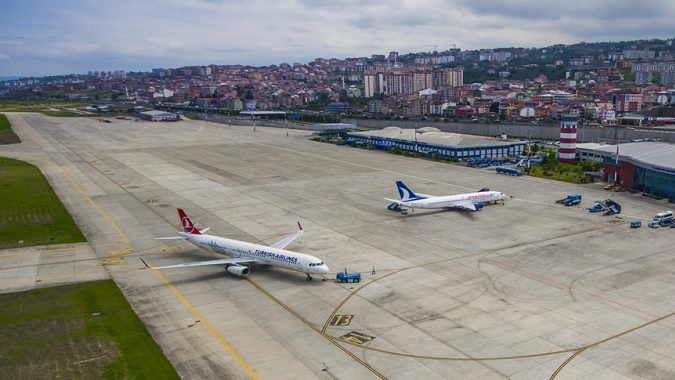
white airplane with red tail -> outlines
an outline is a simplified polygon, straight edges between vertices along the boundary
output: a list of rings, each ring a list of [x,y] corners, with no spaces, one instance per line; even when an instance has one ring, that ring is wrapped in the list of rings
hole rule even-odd
[[[228,258],[156,267],[151,267],[141,258],[146,267],[154,269],[162,269],[211,265],[225,265],[228,272],[243,278],[251,272],[249,266],[274,266],[305,273],[308,281],[312,280],[311,274],[324,274],[329,271],[328,267],[316,257],[283,249],[304,232],[298,221],[299,231],[269,246],[260,245],[216,236],[204,234],[209,228],[198,230],[182,208],[177,208],[184,232],[180,232],[178,237],[158,238],[156,240],[179,239],[184,239],[208,251],[229,256]]]

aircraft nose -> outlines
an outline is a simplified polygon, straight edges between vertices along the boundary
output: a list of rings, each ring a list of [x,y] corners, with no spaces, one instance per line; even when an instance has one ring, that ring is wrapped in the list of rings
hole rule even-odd
[[[320,273],[327,273],[329,270],[330,269],[326,266],[328,265],[322,265],[319,269]]]

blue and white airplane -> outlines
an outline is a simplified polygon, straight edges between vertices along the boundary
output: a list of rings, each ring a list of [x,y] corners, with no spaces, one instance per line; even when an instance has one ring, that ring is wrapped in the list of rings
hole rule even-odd
[[[157,240],[184,239],[208,251],[229,256],[229,258],[156,267],[151,267],[141,258],[146,267],[154,269],[162,269],[211,265],[225,265],[228,272],[243,278],[251,272],[249,266],[274,266],[305,273],[308,281],[312,280],[311,274],[324,274],[329,271],[328,266],[316,257],[282,249],[304,232],[298,221],[299,231],[269,246],[260,245],[211,235],[204,234],[209,228],[198,230],[182,208],[177,208],[184,232],[180,232],[178,237],[156,238]]]
[[[506,198],[506,195],[497,191],[489,191],[489,189],[484,189],[478,192],[462,194],[442,196],[436,196],[424,194],[416,194],[411,190],[401,181],[396,182],[401,200],[383,198],[397,204],[398,210],[403,211],[403,207],[427,209],[436,208],[444,208],[474,211],[479,210],[483,208],[483,203],[497,202]]]

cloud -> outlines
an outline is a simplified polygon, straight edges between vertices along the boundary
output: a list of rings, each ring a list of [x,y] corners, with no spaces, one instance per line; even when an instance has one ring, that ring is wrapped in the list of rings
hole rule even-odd
[[[58,3],[47,0],[35,0],[28,3],[9,0],[0,2],[0,49],[7,58],[0,67],[0,75],[51,75],[65,69],[67,73],[94,70],[149,70],[154,67],[176,67],[184,65],[221,64],[277,64],[283,62],[308,62],[318,57],[337,58],[383,54],[393,51],[404,53],[448,49],[454,45],[462,49],[545,46],[563,43],[631,40],[642,38],[668,38],[675,9],[675,1],[655,0],[638,4],[623,0],[569,1],[494,0],[468,1],[450,0],[337,0],[332,1],[294,0],[283,2],[264,0],[237,1],[229,0],[118,0],[113,4],[76,0]]]

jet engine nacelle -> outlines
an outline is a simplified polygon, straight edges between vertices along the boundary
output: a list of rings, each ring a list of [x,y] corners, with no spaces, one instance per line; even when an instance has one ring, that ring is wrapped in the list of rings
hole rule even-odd
[[[243,266],[233,265],[227,267],[227,271],[230,273],[239,277],[243,277],[249,274],[250,272],[250,268]]]
[[[482,203],[477,203],[475,204],[476,210],[480,210],[484,207]]]

